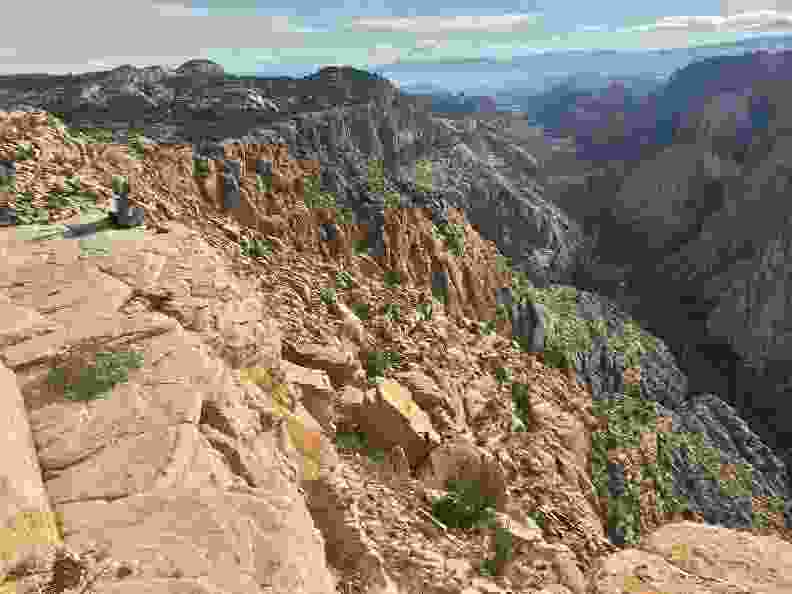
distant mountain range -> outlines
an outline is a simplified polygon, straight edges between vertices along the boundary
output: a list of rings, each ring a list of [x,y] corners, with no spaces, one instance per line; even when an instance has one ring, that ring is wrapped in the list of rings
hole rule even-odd
[[[718,56],[735,55],[760,50],[792,49],[792,35],[763,35],[735,42],[687,48],[639,51],[618,51],[614,50],[549,52],[513,57],[509,62],[490,59],[424,63],[396,63],[376,69],[378,73],[399,83],[401,90],[408,93],[446,92],[496,96],[517,91],[524,95],[541,93],[571,77],[580,77],[595,89],[598,79],[641,79],[661,82],[677,70],[694,61]]]

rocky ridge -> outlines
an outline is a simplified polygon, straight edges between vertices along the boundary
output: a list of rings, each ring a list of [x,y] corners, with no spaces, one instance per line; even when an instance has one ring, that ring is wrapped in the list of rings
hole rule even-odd
[[[500,250],[537,282],[569,282],[584,243],[579,227],[543,196],[535,161],[515,139],[505,134],[498,118],[463,118],[459,121],[433,117],[422,98],[402,94],[387,80],[353,68],[325,68],[303,79],[228,76],[217,63],[193,60],[176,69],[120,67],[110,71],[58,77],[20,76],[0,77],[0,110],[40,109],[57,115],[74,129],[101,130],[107,139],[120,144],[141,135],[159,144],[193,144],[196,148],[211,143],[285,143],[292,156],[322,162],[322,187],[336,195],[340,204],[358,211],[378,203],[365,188],[367,160],[382,158],[389,180],[407,182],[415,179],[415,162],[422,158],[431,162],[434,181],[446,203],[463,209],[483,236],[495,242]]]
[[[2,465],[5,524],[2,573],[5,590],[65,592],[366,592],[563,593],[788,591],[792,574],[786,469],[726,404],[709,394],[687,402],[686,378],[663,343],[639,331],[620,308],[605,298],[566,287],[533,288],[525,276],[508,269],[494,244],[480,237],[460,209],[432,207],[431,197],[406,185],[404,200],[423,200],[427,207],[383,208],[381,226],[345,220],[331,207],[309,208],[312,175],[322,174],[321,162],[291,158],[286,145],[227,143],[218,159],[198,160],[192,146],[82,144],[46,113],[1,113],[0,158],[16,184],[4,193],[7,205],[40,224],[0,227],[0,356],[9,452]],[[128,178],[130,199],[145,212],[145,225],[125,229],[107,224],[114,174]],[[474,485],[473,518],[454,504],[471,494],[448,480]],[[462,250],[439,231],[448,223],[461,229]],[[701,435],[701,444],[677,442],[686,428]],[[358,249],[373,233],[379,254]],[[125,375],[109,364],[120,358],[128,363]],[[269,171],[263,188],[258,171]]]

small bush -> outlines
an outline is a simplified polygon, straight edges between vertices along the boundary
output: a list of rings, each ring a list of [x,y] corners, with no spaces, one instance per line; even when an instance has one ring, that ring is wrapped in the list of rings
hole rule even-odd
[[[401,197],[399,193],[391,191],[386,193],[384,197],[384,205],[386,209],[395,209],[401,207]]]
[[[345,225],[351,225],[354,220],[354,213],[352,209],[348,207],[341,207],[336,209],[336,220],[338,224]]]
[[[500,254],[496,255],[496,268],[499,273],[506,273],[510,271],[512,265],[511,258]]]
[[[194,159],[193,175],[196,177],[207,177],[209,174],[209,160],[206,158],[199,158]]]
[[[20,143],[16,148],[15,159],[19,161],[24,161],[33,158],[34,154],[34,150],[32,144],[28,143]]]
[[[343,270],[336,273],[336,277],[335,278],[336,282],[336,286],[341,289],[348,289],[352,287],[353,281],[352,275],[347,271]]]
[[[508,319],[509,315],[509,311],[506,305],[502,304],[498,304],[496,307],[496,320],[501,321]]]
[[[337,447],[342,450],[348,450],[361,452],[372,460],[378,463],[382,463],[385,458],[385,453],[382,449],[375,448],[369,444],[367,437],[361,430],[354,430],[352,431],[339,431],[336,433],[335,440]]]
[[[262,193],[271,191],[271,176],[269,176],[265,179],[262,175],[256,174],[256,187],[258,192]]]
[[[110,129],[95,127],[89,127],[87,128],[77,128],[75,131],[75,136],[88,143],[104,143],[108,144],[113,142],[113,133]]]
[[[525,425],[529,424],[530,420],[530,397],[527,384],[516,382],[511,385],[511,395],[515,410],[515,413],[520,420]]]
[[[16,194],[16,211],[19,222],[23,225],[40,224],[47,224],[49,221],[49,213],[46,209],[33,207],[33,197],[31,192],[28,191]]]
[[[0,175],[0,192],[15,192],[15,178],[11,176],[6,176]]]
[[[418,189],[429,192],[432,191],[433,186],[432,165],[431,161],[424,159],[416,161],[416,185]]]
[[[119,195],[123,194],[129,191],[129,184],[128,180],[125,176],[113,175],[112,178],[112,186],[113,192]]]
[[[144,150],[145,144],[143,140],[142,132],[130,130],[128,134],[128,151],[133,158],[140,159],[144,158]]]
[[[487,321],[485,322],[480,322],[479,324],[480,334],[487,336],[493,334],[495,331],[495,321]]]
[[[372,379],[380,377],[384,377],[385,372],[390,369],[399,365],[401,361],[401,357],[399,353],[390,351],[375,351],[368,354],[366,368],[368,378]]]
[[[68,380],[66,371],[61,368],[54,368],[49,371],[48,382],[53,386],[64,388],[64,395],[71,400],[90,400],[104,397],[115,385],[128,381],[128,369],[142,367],[143,355],[135,352],[101,352],[96,354],[95,363],[79,370],[78,377],[74,380]]]
[[[247,256],[253,258],[261,258],[271,255],[273,249],[273,245],[271,241],[267,240],[243,238],[240,242],[240,248],[242,253]]]
[[[496,380],[499,384],[503,384],[511,380],[511,376],[510,371],[506,368],[500,366],[495,369],[494,375]]]
[[[400,275],[397,271],[393,270],[385,270],[384,275],[383,281],[387,288],[393,288],[397,286],[401,283],[401,279]]]
[[[494,556],[483,561],[480,567],[480,572],[484,575],[494,576],[500,575],[508,562],[513,557],[513,537],[509,530],[496,524],[493,537]]]
[[[418,321],[426,321],[431,320],[433,313],[433,306],[431,302],[423,302],[425,303],[420,303],[416,306],[416,310],[417,316]]]
[[[356,255],[360,256],[368,253],[369,248],[366,239],[362,239],[360,240],[355,240],[353,243],[353,250]]]
[[[370,316],[370,308],[369,304],[365,303],[355,303],[351,305],[351,309],[358,318],[362,320],[367,320]]]
[[[392,322],[397,322],[401,320],[401,314],[400,305],[396,303],[389,303],[384,306],[383,314],[385,318]]]
[[[380,159],[373,159],[368,162],[368,176],[367,183],[369,192],[376,194],[383,194],[385,186],[384,175],[384,162]]]
[[[449,480],[447,485],[448,494],[433,503],[432,512],[435,517],[448,527],[466,530],[478,527],[490,525],[494,517],[495,502],[492,498],[482,495],[478,481]]]
[[[434,298],[440,303],[447,304],[448,300],[448,294],[447,290],[441,287],[437,287],[433,286],[432,289],[432,294]]]
[[[457,257],[461,257],[464,253],[465,248],[464,243],[464,232],[461,225],[448,223],[437,226],[433,226],[434,233],[443,239],[448,250]]]
[[[70,177],[65,180],[65,187],[63,191],[50,192],[48,199],[48,203],[51,208],[64,208],[73,207],[83,211],[95,204],[96,196],[90,192],[85,192],[81,190],[81,183],[78,177]]]
[[[320,290],[320,297],[323,303],[329,306],[337,301],[337,296],[334,288],[329,287],[325,287]]]

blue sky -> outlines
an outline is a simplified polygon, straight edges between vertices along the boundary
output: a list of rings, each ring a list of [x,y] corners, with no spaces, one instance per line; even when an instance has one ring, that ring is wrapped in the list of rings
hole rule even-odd
[[[14,3],[14,26],[5,28],[0,41],[0,73],[29,72],[65,73],[107,69],[124,64],[176,66],[190,58],[210,58],[232,72],[300,75],[326,64],[346,64],[369,69],[384,68],[393,63],[450,63],[486,57],[505,62],[514,56],[569,49],[609,49],[632,50],[681,47],[734,40],[757,34],[792,31],[792,0],[663,0],[659,2],[628,0],[492,0],[474,3],[469,0],[399,1],[375,0],[325,4],[327,8],[317,7],[319,0],[78,0],[41,5],[31,2]]]

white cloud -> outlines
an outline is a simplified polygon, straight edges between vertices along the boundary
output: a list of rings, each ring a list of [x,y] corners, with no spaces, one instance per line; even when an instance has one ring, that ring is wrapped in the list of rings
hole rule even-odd
[[[416,40],[414,47],[419,50],[436,49],[444,45],[446,43],[441,40],[424,38]]]
[[[368,50],[368,58],[370,64],[389,64],[395,62],[403,54],[405,50],[385,45],[378,45]]]
[[[41,5],[30,2],[16,4],[14,14],[15,26],[3,29],[2,46],[16,48],[16,55],[4,56],[0,66],[0,73],[44,72],[53,73],[83,72],[129,64],[136,66],[165,65],[178,65],[189,59],[207,57],[212,48],[300,48],[304,46],[305,35],[292,28],[287,17],[251,16],[202,16],[186,8],[183,2],[160,0],[156,3],[125,0],[80,0],[76,2],[48,2],[44,19]],[[29,34],[32,30],[38,31],[34,37]]]
[[[518,28],[534,23],[539,18],[538,14],[530,13],[528,14],[515,14],[492,16],[455,16],[449,17],[437,16],[391,17],[357,18],[352,21],[351,28],[360,30],[406,32],[419,34],[426,33],[461,32],[467,31],[474,32],[485,32],[512,31]]]
[[[780,12],[792,12],[792,0],[722,0],[722,13],[724,16],[733,15],[738,13],[765,10],[772,10]]]
[[[737,32],[768,31],[780,29],[792,29],[792,12],[781,12],[774,10],[765,9],[720,16],[676,16],[663,18],[653,23],[632,27],[625,30],[633,32],[648,32],[674,30],[683,30],[689,32]]]

